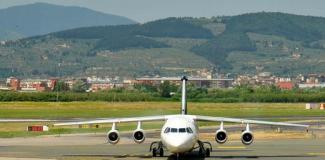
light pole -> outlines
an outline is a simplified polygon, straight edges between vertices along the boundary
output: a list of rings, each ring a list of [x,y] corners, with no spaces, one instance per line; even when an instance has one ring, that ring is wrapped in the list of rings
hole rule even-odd
[[[59,87],[60,75],[60,69],[61,63],[58,63],[58,71],[57,69],[58,73],[58,78],[57,85],[57,89],[56,93],[57,91],[56,96],[56,102],[59,102],[59,93],[60,85]]]

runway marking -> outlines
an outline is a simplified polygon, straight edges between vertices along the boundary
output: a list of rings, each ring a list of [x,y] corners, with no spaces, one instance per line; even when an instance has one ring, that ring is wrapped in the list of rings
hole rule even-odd
[[[220,146],[216,148],[220,149],[246,149],[246,147],[244,146]]]
[[[307,153],[307,155],[318,156],[325,156],[325,153]]]

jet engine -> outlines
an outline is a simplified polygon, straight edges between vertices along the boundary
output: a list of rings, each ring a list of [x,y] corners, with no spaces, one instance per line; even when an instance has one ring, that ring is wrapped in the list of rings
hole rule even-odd
[[[224,144],[227,140],[227,136],[228,138],[227,133],[225,130],[221,129],[220,129],[216,131],[216,135],[215,138],[216,142],[220,144]]]
[[[242,133],[241,140],[244,145],[249,145],[253,142],[254,138],[253,133],[249,130],[249,126],[247,123],[246,130]]]
[[[142,129],[138,129],[134,131],[133,134],[133,140],[137,143],[139,144],[145,141],[145,135],[143,130]]]
[[[227,140],[227,133],[224,129],[224,125],[223,122],[221,122],[220,127],[220,129],[216,131],[216,134],[215,139],[217,143],[222,144],[226,142]]]
[[[133,133],[133,139],[136,143],[140,144],[140,143],[144,142],[145,138],[145,135],[143,129],[141,129],[141,123],[139,120],[137,127],[137,128]]]
[[[119,132],[116,130],[110,130],[107,134],[107,141],[111,144],[117,144],[119,142],[120,138]]]

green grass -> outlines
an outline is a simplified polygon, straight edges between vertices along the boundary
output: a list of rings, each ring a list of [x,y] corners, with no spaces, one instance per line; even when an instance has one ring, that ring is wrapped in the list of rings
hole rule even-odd
[[[99,129],[94,127],[90,128],[88,126],[84,126],[81,128],[76,127],[78,126],[68,127],[61,127],[61,128],[50,125],[51,129],[47,132],[27,132],[25,129],[28,124],[24,124],[24,126],[23,127],[20,123],[21,127],[16,128],[13,127],[15,126],[17,127],[17,124],[10,124],[6,124],[8,129],[8,125],[13,130],[11,131],[4,131],[0,130],[0,138],[4,138],[25,137],[31,137],[47,135],[53,135],[70,134],[91,133],[105,133],[109,131],[111,127],[111,124],[107,124],[99,125]],[[117,129],[120,131],[131,131],[136,128],[136,123],[131,123],[129,124],[118,124]],[[161,123],[163,122],[150,122],[152,123],[147,123],[143,124],[142,128],[145,129],[160,129],[163,124]]]
[[[120,102],[116,103],[110,102],[62,102],[58,103],[52,102],[2,102],[0,105],[0,118],[38,118],[55,119],[78,118],[96,118],[119,117],[141,116],[154,115],[174,114],[178,114],[180,109],[180,102]],[[286,116],[318,116],[325,115],[325,112],[318,110],[304,110],[304,103],[228,103],[189,103],[188,106],[189,114],[197,114],[214,116],[237,117],[263,117]]]
[[[57,119],[80,118],[103,118],[120,117],[143,116],[155,115],[174,114],[178,114],[180,110],[180,102],[137,102],[131,103],[123,102],[117,103],[95,102],[64,102],[60,103],[42,102],[2,102],[0,105],[0,118],[34,118]],[[188,103],[189,114],[230,117],[245,118],[268,117],[275,121],[280,120],[273,117],[295,117],[318,116],[325,116],[325,111],[319,110],[304,110],[304,103]],[[93,132],[107,132],[111,126],[111,124],[101,124],[99,128],[78,128],[78,126],[70,126],[62,128],[57,127],[53,128],[51,123],[2,123],[0,126],[0,137],[25,137],[52,134],[82,133]],[[38,133],[34,133],[26,132],[26,126],[31,125],[31,124],[44,125],[50,125],[50,132]],[[158,129],[162,126],[163,122],[144,123],[143,129]],[[129,124],[118,124],[119,129],[123,131],[135,129],[137,123],[131,123]],[[218,123],[200,123],[200,126],[205,126],[218,125]]]

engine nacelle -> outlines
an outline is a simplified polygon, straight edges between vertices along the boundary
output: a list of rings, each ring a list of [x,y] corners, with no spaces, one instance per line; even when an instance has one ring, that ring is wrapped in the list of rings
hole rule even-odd
[[[117,144],[118,143],[120,139],[120,135],[118,131],[116,130],[110,130],[107,134],[107,139],[108,143],[113,144]]]
[[[246,130],[246,131],[243,132],[241,138],[241,140],[244,145],[249,145],[253,143],[254,137],[252,132]]]
[[[145,141],[145,134],[143,130],[142,129],[138,129],[134,131],[133,134],[133,140],[137,143],[139,144]]]
[[[224,144],[227,140],[228,136],[226,131],[222,129],[220,129],[216,131],[215,139],[217,143],[222,144]]]

